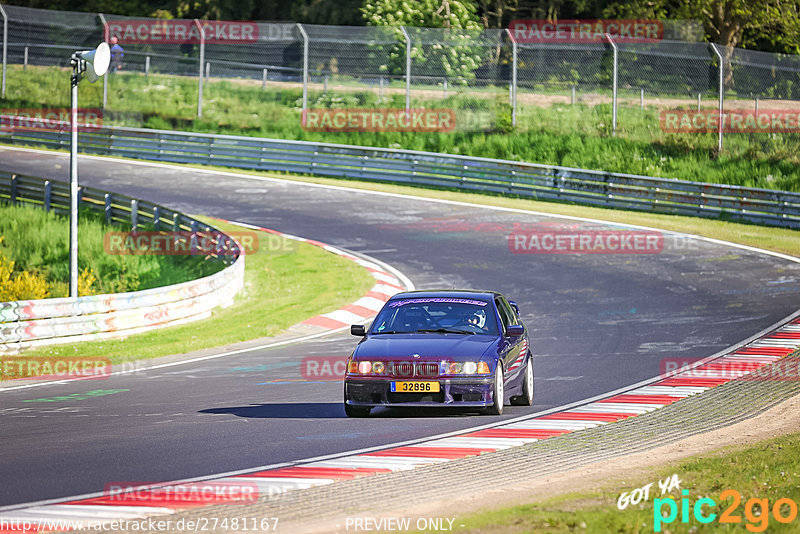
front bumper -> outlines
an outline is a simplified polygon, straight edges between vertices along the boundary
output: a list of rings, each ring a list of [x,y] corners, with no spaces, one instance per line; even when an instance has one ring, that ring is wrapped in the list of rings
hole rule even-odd
[[[436,393],[394,393],[390,391],[390,382],[400,379],[374,378],[345,378],[344,395],[345,401],[348,405],[373,407],[377,406],[452,407],[486,407],[492,405],[493,376],[489,375],[485,378],[470,377],[462,378],[444,378],[433,380],[440,383],[440,391]]]

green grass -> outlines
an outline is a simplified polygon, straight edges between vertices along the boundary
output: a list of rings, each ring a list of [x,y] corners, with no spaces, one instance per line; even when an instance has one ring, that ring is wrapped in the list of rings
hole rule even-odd
[[[174,354],[178,354],[276,335],[290,326],[318,314],[337,309],[356,300],[365,294],[374,283],[374,279],[363,268],[351,261],[311,245],[287,239],[259,231],[259,246],[257,252],[245,257],[245,284],[232,305],[226,308],[215,308],[210,318],[183,325],[131,336],[123,340],[111,340],[41,348],[25,351],[24,356],[58,357],[63,356],[108,356],[113,364]],[[240,232],[243,228],[211,219],[197,217],[221,229]]]
[[[673,523],[662,525],[662,532],[680,533],[709,532],[739,532],[758,531],[766,523],[768,532],[797,532],[800,519],[781,525],[771,514],[774,503],[785,497],[800,505],[800,434],[790,434],[745,448],[731,448],[690,458],[653,471],[650,477],[627,482],[624,486],[605,483],[596,490],[569,494],[531,504],[493,510],[457,518],[454,524],[466,526],[456,531],[463,534],[490,532],[494,534],[547,532],[552,533],[645,533],[654,531],[654,507],[656,498],[675,498],[678,514]],[[705,526],[694,518],[690,508],[687,523],[681,523],[681,492],[677,491],[661,496],[657,481],[666,479],[676,473],[681,481],[681,490],[687,490],[690,507],[703,497],[712,498],[717,504],[716,508],[703,507],[703,514],[716,513],[717,519]],[[643,486],[653,482],[648,501],[618,510],[617,501],[621,494]],[[721,492],[728,489],[738,491],[742,501],[732,512],[740,517],[740,523],[722,524],[718,521],[720,514],[735,502],[731,499],[720,499]],[[762,509],[749,499],[767,499],[770,513],[757,515]],[[790,511],[784,506],[782,513],[788,516]],[[748,508],[752,511],[750,520],[745,513]],[[664,504],[658,509],[668,511],[668,505]]]
[[[723,155],[716,155],[717,137],[713,134],[669,134],[660,130],[659,109],[648,107],[641,111],[637,105],[620,105],[617,135],[611,135],[611,104],[556,104],[544,106],[536,105],[536,95],[520,93],[517,128],[510,132],[510,109],[505,95],[481,91],[460,94],[454,87],[445,100],[430,90],[413,99],[413,106],[455,108],[458,118],[482,111],[494,119],[489,131],[458,131],[449,133],[353,132],[308,132],[300,127],[301,90],[298,85],[270,83],[265,92],[258,81],[212,79],[205,85],[203,119],[196,119],[197,79],[185,77],[123,73],[109,77],[109,105],[103,123],[132,126],[400,148],[524,161],[736,185],[800,191],[800,134],[726,134]],[[6,109],[69,106],[68,76],[66,70],[53,68],[30,68],[24,74],[18,66],[9,67]],[[355,89],[345,86],[325,94],[313,85],[309,95],[309,108],[348,107],[404,107],[404,93],[392,87],[379,102],[377,90]],[[80,85],[80,107],[99,107],[102,102],[102,83]],[[684,106],[690,109],[695,105],[686,97]]]
[[[105,224],[101,215],[90,209],[82,209],[79,215],[78,235],[79,271],[89,268],[98,280],[94,285],[95,293],[111,293],[143,290],[183,282],[211,274],[220,270],[223,265],[195,256],[114,255],[104,251],[104,235],[109,232],[120,232],[122,227]],[[3,238],[0,249],[7,258],[15,262],[15,272],[28,271],[43,277],[51,285],[50,297],[68,296],[69,264],[69,218],[31,206],[0,203],[0,234]]]

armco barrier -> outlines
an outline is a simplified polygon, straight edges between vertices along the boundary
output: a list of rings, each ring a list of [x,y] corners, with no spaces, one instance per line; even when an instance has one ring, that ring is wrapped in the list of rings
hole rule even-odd
[[[79,133],[79,150],[87,153],[180,163],[208,164],[247,169],[293,172],[322,176],[362,179],[490,192],[547,200],[664,213],[729,219],[800,229],[800,193],[704,183],[457,155],[321,143],[116,127],[85,127]],[[63,149],[70,147],[69,124],[1,116],[0,142]]]
[[[207,224],[159,205],[82,186],[79,205],[104,211],[107,222],[125,223],[132,231],[146,229],[175,231],[179,240],[212,238],[220,241],[210,260],[231,263],[215,274],[188,282],[136,292],[79,297],[21,301],[0,303],[0,350],[124,336],[152,329],[207,317],[214,307],[229,304],[244,282],[244,255],[240,253],[234,241]],[[33,177],[0,172],[0,201],[29,204],[62,213],[69,213],[69,188],[67,184]]]

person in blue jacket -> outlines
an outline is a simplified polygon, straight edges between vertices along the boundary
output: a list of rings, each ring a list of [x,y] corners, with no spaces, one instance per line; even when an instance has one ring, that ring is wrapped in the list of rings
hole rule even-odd
[[[111,61],[110,72],[114,73],[122,68],[122,60],[124,56],[124,50],[118,42],[118,38],[115,36],[110,39],[111,49]]]

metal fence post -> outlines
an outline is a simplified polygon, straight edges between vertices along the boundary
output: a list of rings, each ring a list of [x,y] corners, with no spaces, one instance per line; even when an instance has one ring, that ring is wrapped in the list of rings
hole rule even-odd
[[[400,26],[402,32],[406,40],[406,70],[405,74],[406,82],[406,93],[405,106],[407,113],[410,108],[410,99],[411,77],[411,40],[409,35],[404,26]]]
[[[197,114],[198,118],[202,116],[203,96],[203,83],[204,77],[203,68],[205,60],[205,32],[203,27],[198,19],[194,19],[195,24],[199,30],[200,36],[200,51],[199,64],[198,101]]]
[[[517,82],[518,52],[516,40],[514,39],[513,34],[509,28],[507,27],[506,32],[512,44],[512,66],[511,89],[511,100],[510,104],[512,108],[512,126],[516,126],[517,110]]]
[[[307,34],[301,23],[297,23],[298,32],[300,32],[304,42],[303,47],[303,85],[302,108],[303,118],[307,110],[308,90],[308,77],[309,41]]]
[[[105,220],[106,224],[111,224],[112,220],[112,206],[113,198],[111,193],[105,193],[104,198],[104,212]]]
[[[716,43],[711,43],[711,46],[719,61],[719,85],[718,89],[719,93],[719,99],[718,120],[719,124],[718,131],[718,154],[721,154],[723,145],[723,128],[724,106],[724,60],[722,55],[718,48]]]
[[[49,212],[51,208],[52,188],[52,184],[50,180],[46,180],[44,184],[44,206],[45,212]]]
[[[131,231],[136,232],[138,228],[138,202],[135,198],[131,200],[130,213]]]
[[[147,77],[149,76],[150,68],[150,57],[148,54],[145,59],[145,76]]]
[[[110,40],[110,31],[109,26],[106,19],[102,13],[97,13],[103,25],[104,38],[103,39],[107,44]],[[103,93],[102,108],[104,112],[107,106],[108,92],[108,80],[109,76],[103,76]]]
[[[6,92],[6,82],[7,60],[8,27],[8,18],[6,13],[1,4],[0,7],[0,13],[3,17],[3,37],[2,60],[2,93],[1,97],[5,100]]]
[[[265,90],[266,88],[267,79],[268,75],[268,69],[266,68],[264,68],[262,74],[262,89]]]
[[[611,45],[613,50],[612,88],[612,134],[616,135],[617,123],[617,114],[618,70],[618,48],[610,34],[606,34],[606,37]]]

